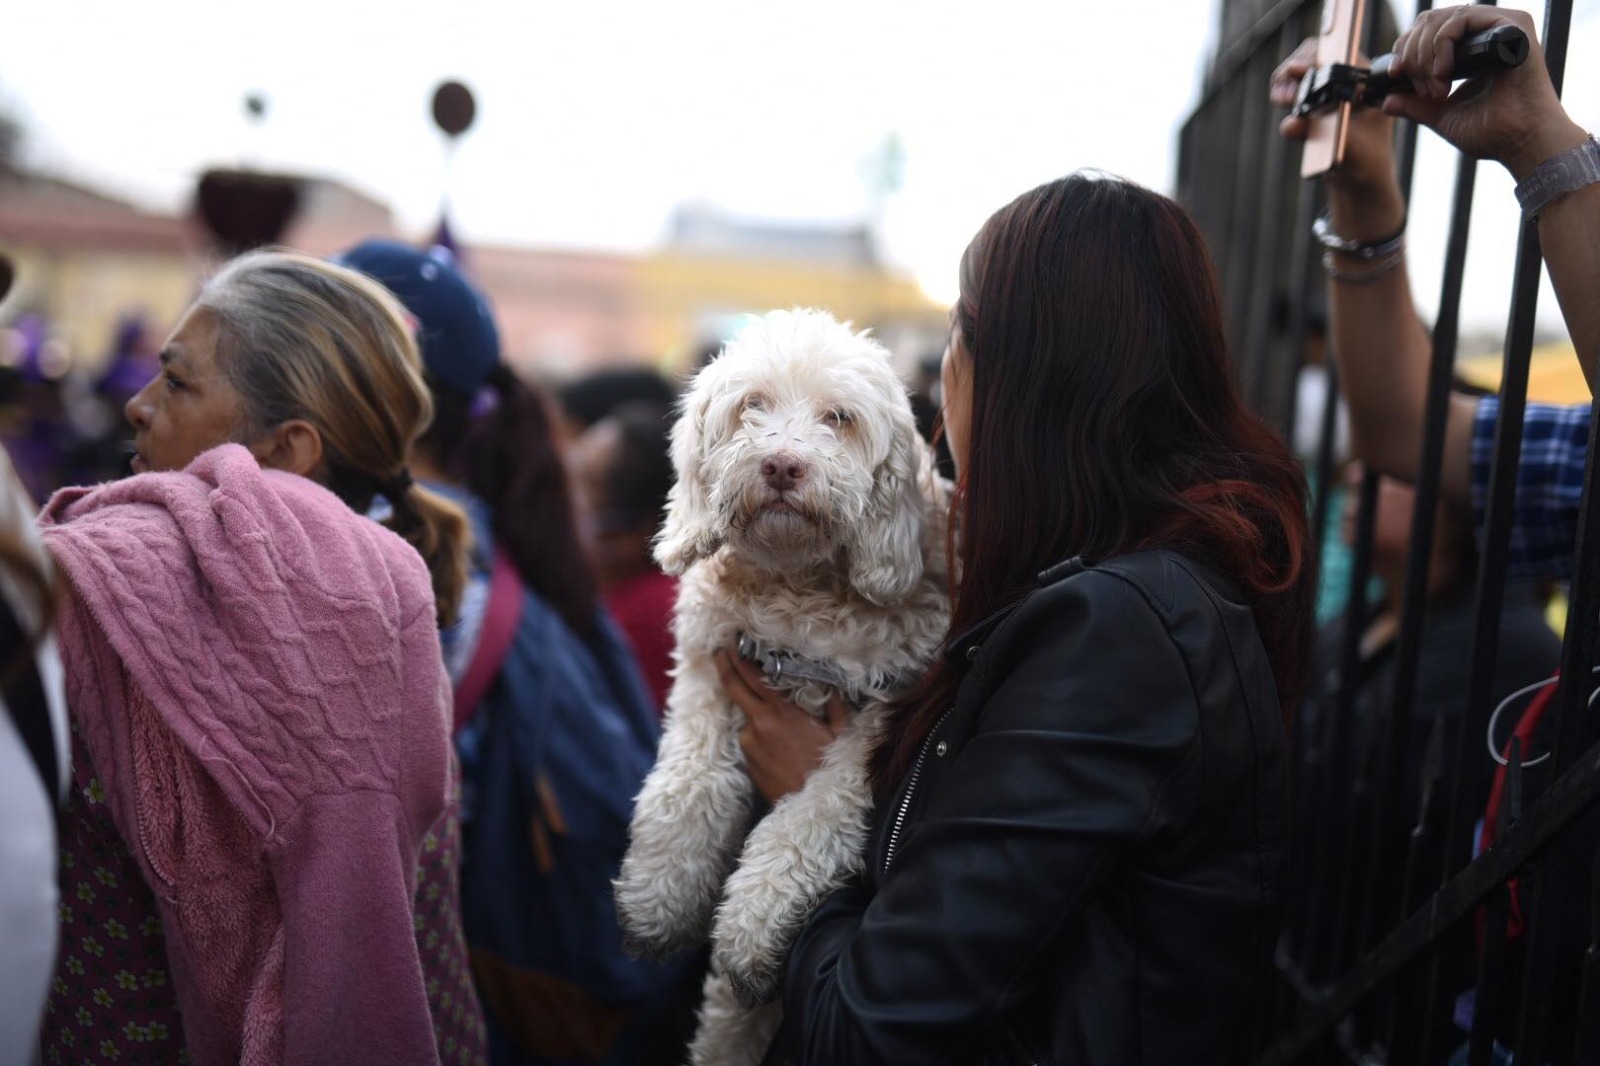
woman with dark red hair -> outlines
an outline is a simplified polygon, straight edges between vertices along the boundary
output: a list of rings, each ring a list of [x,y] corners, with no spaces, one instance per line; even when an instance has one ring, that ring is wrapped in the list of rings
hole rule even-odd
[[[1286,719],[1300,691],[1308,654],[1313,588],[1302,473],[1279,439],[1243,408],[1231,382],[1214,271],[1195,226],[1176,203],[1124,180],[1076,174],[1028,192],[993,216],[967,249],[944,372],[945,426],[960,475],[949,535],[960,567],[947,652],[898,709],[876,755],[880,796],[865,874],[821,905],[797,940],[786,967],[785,1023],[768,1061],[810,1064],[939,1063],[1237,1064],[1248,1060],[1261,1019],[1278,923],[1287,815]],[[722,681],[750,720],[742,739],[753,781],[769,800],[803,780],[828,732],[763,688],[757,668],[725,658]]]

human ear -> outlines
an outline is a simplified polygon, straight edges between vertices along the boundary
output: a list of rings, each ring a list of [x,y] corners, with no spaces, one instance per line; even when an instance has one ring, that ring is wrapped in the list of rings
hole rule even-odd
[[[287,471],[316,480],[323,469],[323,445],[320,434],[314,425],[304,420],[296,419],[280,424],[250,447],[263,467]]]

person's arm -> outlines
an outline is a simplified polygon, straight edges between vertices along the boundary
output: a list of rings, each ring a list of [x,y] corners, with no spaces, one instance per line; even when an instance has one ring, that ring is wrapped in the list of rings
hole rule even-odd
[[[1399,264],[1356,281],[1329,274],[1329,339],[1340,376],[1339,384],[1350,410],[1352,442],[1355,453],[1375,471],[1408,481],[1416,479],[1425,427],[1425,402],[1432,347],[1430,336],[1416,312],[1403,255]],[[1381,242],[1403,230],[1407,212],[1395,172],[1392,119],[1372,109],[1356,109],[1352,116],[1344,162],[1326,176],[1330,227],[1341,237],[1365,243]],[[1462,501],[1470,499],[1470,450],[1475,401],[1452,394],[1447,417],[1441,488],[1446,495]],[[1314,41],[1308,41],[1280,66],[1273,79],[1272,100],[1281,106],[1292,104],[1300,79],[1314,61]],[[1356,257],[1335,252],[1331,257],[1338,275],[1357,275],[1372,269]],[[1308,120],[1291,116],[1280,127],[1286,138],[1304,139]]]
[[[1391,73],[1412,78],[1417,93],[1390,95],[1383,110],[1428,126],[1467,155],[1501,162],[1519,183],[1541,164],[1581,144],[1589,135],[1568,117],[1551,83],[1530,14],[1477,4],[1425,12],[1396,42]],[[1540,213],[1538,227],[1543,254],[1579,360],[1592,391],[1596,382],[1596,363],[1600,349],[1600,184],[1591,184],[1555,199]],[[1449,92],[1455,42],[1465,36],[1503,25],[1518,25],[1530,39],[1530,55],[1520,67]]]
[[[1198,711],[1186,662],[1150,605],[1113,575],[1087,574],[1073,580],[1045,607],[1007,623],[1017,634],[1001,665],[976,667],[1005,671],[983,708],[981,729],[956,754],[922,818],[902,842],[875,895],[857,883],[840,890],[819,909],[796,941],[786,968],[784,1008],[796,1064],[914,1064],[974,1060],[995,1026],[1059,961],[1063,930],[1071,930],[1114,872],[1115,857],[1156,833],[1184,831],[1196,801],[1201,766]]]
[[[1600,183],[1591,185],[1553,201],[1541,214],[1538,225],[1543,256],[1579,361],[1591,392],[1596,388],[1597,363],[1600,359]],[[1520,179],[1527,171],[1515,167],[1511,172]]]

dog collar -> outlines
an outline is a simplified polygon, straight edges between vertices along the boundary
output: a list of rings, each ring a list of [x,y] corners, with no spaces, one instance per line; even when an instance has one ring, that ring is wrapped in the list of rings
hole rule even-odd
[[[786,681],[821,683],[834,688],[854,701],[864,693],[883,693],[895,691],[912,679],[907,674],[872,671],[863,683],[853,683],[838,665],[830,661],[803,656],[768,645],[747,634],[740,634],[737,650],[741,658],[759,665],[766,679],[775,686]]]

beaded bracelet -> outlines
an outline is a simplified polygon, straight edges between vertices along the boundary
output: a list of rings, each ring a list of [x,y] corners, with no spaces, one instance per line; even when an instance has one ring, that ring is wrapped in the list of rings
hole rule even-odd
[[[1324,212],[1315,219],[1313,226],[1313,234],[1321,245],[1329,251],[1354,256],[1364,260],[1375,260],[1398,252],[1404,245],[1405,224],[1392,236],[1376,242],[1363,242],[1341,236],[1332,230],[1328,213]]]

